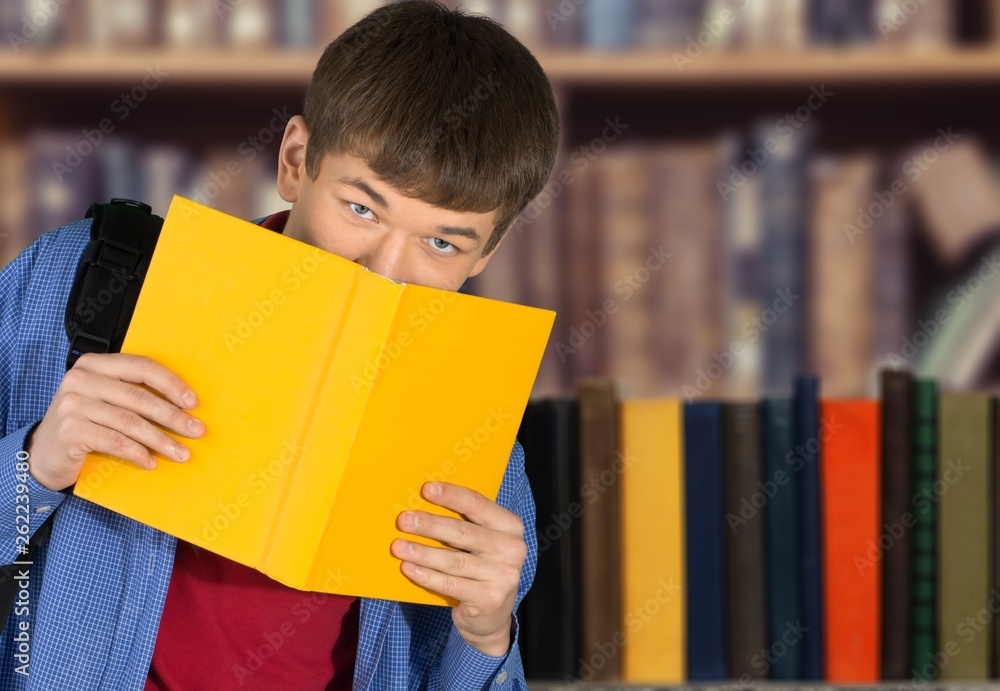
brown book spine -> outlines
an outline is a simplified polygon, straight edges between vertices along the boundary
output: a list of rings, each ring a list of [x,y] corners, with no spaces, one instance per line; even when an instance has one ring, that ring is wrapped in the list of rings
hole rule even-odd
[[[580,517],[581,561],[581,643],[580,678],[584,681],[618,681],[621,673],[621,642],[627,632],[621,631],[621,598],[618,480],[620,471],[617,415],[618,399],[615,382],[607,379],[583,379],[579,384],[580,468],[581,498],[585,509]]]
[[[738,533],[731,528],[727,532],[727,559],[729,654],[729,677],[738,680],[746,674],[755,679],[766,678],[767,665],[760,665],[762,651],[769,651],[766,586],[765,509],[739,523]],[[744,503],[757,492],[763,478],[760,406],[756,403],[726,403],[723,410],[725,501],[727,517],[743,517]]]
[[[912,436],[912,378],[909,372],[884,370],[881,374],[882,406],[882,520],[883,530],[895,530],[895,526],[908,527],[913,519],[911,482]],[[906,528],[883,555],[882,606],[882,679],[897,680],[909,678],[908,660],[911,606],[911,531]]]

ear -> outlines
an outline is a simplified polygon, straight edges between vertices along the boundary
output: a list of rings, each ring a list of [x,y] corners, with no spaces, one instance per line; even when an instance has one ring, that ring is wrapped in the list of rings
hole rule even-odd
[[[284,201],[291,203],[297,202],[306,173],[306,148],[310,134],[303,116],[294,116],[287,124],[279,151],[277,187],[280,195]]]

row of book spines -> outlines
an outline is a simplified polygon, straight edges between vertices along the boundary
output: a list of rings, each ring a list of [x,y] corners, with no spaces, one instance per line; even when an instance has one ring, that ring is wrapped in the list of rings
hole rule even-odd
[[[690,61],[705,51],[728,47],[783,46],[848,43],[951,43],[955,20],[953,3],[933,0],[933,18],[914,20],[902,9],[888,3],[882,12],[872,3],[860,3],[848,12],[824,11],[825,5],[842,0],[801,0],[782,10],[748,10],[746,3],[691,2],[670,4],[640,0],[594,0],[581,6],[575,2],[552,4],[531,0],[483,0],[460,4],[496,18],[529,45],[595,48],[676,48],[685,50]],[[366,13],[386,3],[379,0],[356,0],[336,5],[310,0],[229,0],[207,3],[196,0],[166,0],[138,2],[99,0],[65,4],[26,0],[11,3],[0,15],[0,28],[23,39],[14,46],[74,45],[130,48],[157,45],[189,46],[214,44],[280,47],[306,49],[323,45]],[[1000,11],[993,9],[993,17],[1000,33]]]
[[[879,579],[884,557],[909,551],[898,546],[906,541],[887,528],[888,534],[882,534],[878,519],[883,518],[881,497],[880,428],[880,407],[877,401],[823,401],[820,406],[822,423],[820,429],[830,436],[823,451],[826,462],[822,464],[821,504],[824,518],[824,533],[819,543],[823,544],[826,588],[823,594],[826,615],[819,628],[826,636],[812,645],[826,658],[814,660],[812,674],[801,673],[801,662],[789,663],[797,658],[791,651],[803,652],[807,646],[800,642],[806,635],[804,624],[797,639],[788,627],[793,625],[786,615],[785,627],[781,629],[774,603],[770,603],[771,629],[770,646],[761,647],[760,655],[753,655],[752,646],[768,640],[766,633],[756,636],[757,640],[748,647],[745,639],[752,639],[735,619],[729,622],[729,642],[734,643],[729,655],[731,676],[736,677],[741,673],[791,679],[802,678],[838,680],[843,681],[873,681],[881,678],[894,679],[912,677],[921,678],[938,674],[946,678],[985,678],[990,676],[989,657],[984,649],[966,658],[977,657],[979,661],[964,665],[953,665],[948,672],[938,663],[928,670],[925,660],[933,660],[939,651],[934,650],[936,616],[946,621],[955,607],[968,609],[970,602],[963,605],[951,601],[959,589],[953,588],[942,595],[940,612],[936,608],[933,598],[934,578],[928,574],[937,564],[932,552],[935,535],[933,525],[924,520],[914,527],[915,555],[912,570],[914,585],[912,599],[905,583],[886,583],[886,589],[898,588],[908,593],[901,608],[907,614],[912,603],[913,618],[903,617],[902,643],[896,645],[904,650],[902,665],[910,668],[899,673],[900,663],[879,656],[885,633],[880,631],[882,598]],[[631,645],[632,654],[622,654],[622,678],[635,681],[650,680],[684,679],[686,661],[691,679],[707,680],[725,678],[726,661],[720,658],[722,647],[717,644],[724,631],[725,623],[712,629],[712,622],[718,623],[719,617],[710,597],[705,597],[704,584],[693,577],[690,569],[694,561],[689,559],[687,577],[688,623],[694,622],[702,632],[708,629],[707,639],[716,643],[702,647],[702,658],[696,661],[692,655],[683,658],[683,645],[674,648],[682,657],[674,656],[672,669],[664,668],[662,654],[639,663],[641,646]],[[621,404],[622,454],[628,470],[634,467],[630,448],[650,448],[650,441],[642,437],[642,430],[659,437],[659,463],[655,472],[663,473],[665,468],[680,468],[671,460],[688,451],[679,432],[675,439],[668,434],[671,429],[680,429],[681,423],[670,422],[671,418],[684,419],[684,438],[691,439],[693,430],[688,428],[688,420],[696,416],[720,415],[718,408],[711,414],[714,403],[683,407],[678,401],[663,400]],[[753,438],[789,432],[790,416],[787,404],[766,402],[759,408],[753,404],[730,404],[722,408],[721,415],[726,421],[725,430],[742,432],[753,448]],[[933,414],[936,392],[932,382],[917,382],[915,387],[913,436],[916,442],[936,435]],[[757,581],[764,581],[762,569],[755,569],[754,560],[763,561],[759,550],[744,551],[743,568],[734,587],[733,573],[738,567],[733,563],[729,563],[730,585],[730,615],[742,608],[744,614],[753,612],[753,606],[747,608],[747,599],[733,596],[747,595],[746,579],[758,571]],[[661,518],[673,519],[659,522],[674,536],[687,529],[687,555],[691,557],[692,527],[691,521],[684,527],[684,511],[690,511],[695,499],[691,494],[691,472],[706,467],[705,463],[692,463],[692,457],[687,455],[688,476],[680,470],[672,483],[675,488],[687,482],[688,494],[686,508]],[[935,452],[918,443],[916,447],[921,457],[914,457],[914,488],[948,481],[945,472],[952,473],[942,454],[942,477],[926,471],[935,464]],[[662,497],[664,482],[655,483],[651,474],[646,482],[627,471],[622,473],[622,491],[621,508],[624,522],[630,505],[645,506],[642,502],[632,502],[627,488],[631,487],[643,492],[654,492]],[[942,399],[945,410],[966,410],[958,417],[970,419],[970,407],[988,411],[991,404],[985,396],[945,395]],[[622,631],[630,630],[636,623],[636,603],[641,599],[643,606],[653,604],[659,612],[661,605],[649,600],[629,596],[626,582],[623,592]],[[661,641],[671,634],[676,641],[679,631],[683,642],[683,603],[676,597],[671,617],[657,616],[661,623],[672,618],[673,634],[661,633]],[[667,574],[673,584],[674,572],[659,568],[648,572],[640,581],[646,586],[655,582],[662,588],[667,588],[652,576]],[[702,454],[705,450],[704,439],[723,436],[716,422],[716,434],[705,428],[694,443],[687,442],[688,447],[697,446]],[[740,473],[740,466],[731,463],[742,455],[730,447],[721,451],[727,462],[727,471],[735,470],[734,476]],[[980,502],[978,521],[980,530],[991,531],[989,507]],[[880,549],[873,559],[866,553],[889,537],[893,539],[895,549]],[[990,431],[982,425],[972,436],[978,438],[982,448],[987,448]],[[987,596],[982,583],[966,583],[961,585],[962,590]],[[943,430],[944,443],[941,453],[946,454],[958,435]],[[640,420],[649,418],[648,411],[659,409],[660,419],[656,425],[642,425]],[[608,583],[614,580],[605,575],[591,586],[606,595]],[[729,536],[729,555],[739,557],[739,550],[733,550],[734,544],[743,548],[753,539],[752,535],[740,545]],[[697,643],[696,630],[694,626],[687,631],[688,653]],[[750,585],[751,604],[755,590],[758,603],[766,598],[764,589]],[[757,611],[755,617],[743,617],[743,623],[756,626],[765,619]],[[629,568],[629,550],[622,548],[623,580]],[[732,513],[746,508],[734,505],[732,492],[728,489],[728,509]],[[756,522],[758,546],[764,542],[760,522],[750,518],[750,528]],[[605,527],[614,522],[614,516],[603,511],[599,518]],[[779,636],[792,635],[798,647],[783,645]],[[777,490],[774,486],[775,495],[762,513],[770,514],[776,504]],[[637,542],[622,531],[622,544],[643,544],[642,539]],[[986,482],[964,484],[973,491],[988,486]],[[684,561],[684,554],[674,554],[674,569]],[[742,653],[736,653],[737,646],[751,653],[741,664]],[[828,432],[839,426],[851,430],[845,434]],[[714,587],[720,588],[721,576],[715,568]],[[633,409],[638,410],[638,421],[627,422]],[[954,501],[950,506],[961,510],[967,502]],[[767,591],[773,595],[777,591],[773,577]],[[938,493],[925,495],[938,500],[941,492],[931,487],[930,491]],[[697,498],[711,507],[711,495]],[[989,465],[984,453],[980,453],[980,466]],[[585,395],[581,401],[581,411],[589,409]],[[583,597],[585,604],[590,596],[585,582]],[[702,597],[691,599],[696,590],[702,590]],[[912,511],[909,518],[923,515],[922,511]],[[953,567],[949,573],[954,581],[958,571]],[[781,647],[782,655],[771,655],[776,647]],[[760,410],[769,411],[764,420],[760,420]],[[990,568],[985,564],[979,573],[990,573]],[[608,665],[610,675],[602,678],[611,679],[617,678]],[[675,582],[679,590],[683,589],[685,580]],[[711,579],[712,573],[701,573],[701,577]],[[978,545],[980,552],[985,555],[986,546]],[[715,605],[726,598],[720,596],[715,598]],[[707,457],[719,456],[718,448]],[[698,413],[700,406],[709,412],[704,414]],[[645,669],[646,664],[653,664],[654,670]],[[585,635],[583,648],[586,654],[587,639]],[[717,524],[722,512],[715,512]],[[908,647],[910,652],[908,661],[904,653]],[[904,519],[900,525],[909,526],[908,520]],[[586,666],[586,655],[579,660]],[[825,672],[818,673],[825,661]],[[770,535],[767,541],[769,547],[773,541]],[[757,487],[767,487],[757,480]],[[793,602],[790,612],[796,613]],[[847,423],[837,422],[842,417]],[[589,618],[585,608],[584,619]],[[683,573],[676,578],[685,579]],[[758,472],[751,476],[762,477]],[[608,621],[603,627],[608,631]],[[738,643],[742,637],[744,645]]]
[[[473,6],[509,24],[514,31],[528,32],[530,38],[558,46],[575,45],[593,49],[674,48],[681,50],[678,59],[690,61],[709,51],[734,48],[749,49],[764,47],[800,48],[810,46],[871,44],[940,46],[957,42],[958,10],[955,3],[939,0],[924,1],[918,18],[891,1],[846,3],[842,0],[797,0],[781,3],[759,3],[698,1],[667,3],[656,0],[592,0],[580,8],[574,3],[561,3],[555,8],[524,0],[481,0]],[[987,34],[995,40],[1000,34],[1000,12],[994,3],[986,10],[994,24]]]
[[[43,233],[82,218],[91,203],[116,197],[138,199],[150,204],[156,214],[165,215],[173,194],[177,193],[241,218],[253,219],[287,208],[275,190],[273,173],[256,150],[250,147],[218,148],[199,161],[180,148],[160,145],[141,146],[127,140],[114,140],[103,143],[92,156],[83,159],[73,158],[83,138],[70,132],[37,133],[17,142],[0,141],[0,268],[26,248]],[[54,173],[54,167],[68,160],[75,165]]]
[[[324,45],[365,14],[385,4],[378,0],[352,0],[342,3],[324,3],[317,0],[220,0],[212,3],[201,0],[89,0],[67,3],[62,0],[13,0],[0,9],[0,28],[15,52],[36,49],[86,48],[91,49],[138,49],[161,47],[182,49],[211,46],[305,50]]]

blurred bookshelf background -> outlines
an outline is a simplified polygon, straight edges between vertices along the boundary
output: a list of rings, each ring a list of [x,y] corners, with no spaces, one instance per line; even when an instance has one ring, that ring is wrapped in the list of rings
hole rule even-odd
[[[575,396],[581,378],[614,378],[629,395],[736,400],[787,394],[799,372],[821,377],[824,397],[876,397],[880,365],[912,370],[939,380],[942,389],[992,389],[1000,375],[995,344],[1000,326],[1000,284],[992,258],[1000,226],[1000,0],[475,0],[450,2],[498,19],[535,52],[557,91],[564,130],[561,152],[549,184],[519,219],[484,273],[467,283],[468,292],[557,310],[558,316],[532,398]],[[0,266],[42,234],[83,215],[90,203],[121,196],[144,200],[162,215],[175,192],[249,220],[288,207],[275,193],[276,155],[286,117],[299,113],[313,67],[326,43],[380,2],[373,0],[3,0],[0,11]]]
[[[896,357],[908,364],[928,362],[933,373],[960,386],[992,377],[992,355],[970,327],[951,326],[962,338],[934,340],[940,347],[909,346],[921,323],[947,304],[948,287],[961,283],[999,224],[997,114],[993,91],[1000,83],[1000,1],[984,0],[475,0],[462,5],[500,20],[537,54],[558,92],[564,125],[563,151],[546,191],[528,208],[483,275],[466,286],[472,292],[556,309],[560,315],[535,391],[538,396],[570,393],[579,376],[613,375],[636,394],[749,395],[787,387],[791,373],[809,369],[823,376],[826,393],[849,396],[874,391],[874,365]],[[276,154],[285,118],[299,111],[312,69],[324,44],[379,1],[221,0],[9,0],[0,5],[0,263],[8,261],[40,234],[81,216],[91,201],[121,196],[145,199],[161,214],[175,191],[247,219],[286,208],[275,192]],[[779,315],[767,309],[782,298],[793,301]]]

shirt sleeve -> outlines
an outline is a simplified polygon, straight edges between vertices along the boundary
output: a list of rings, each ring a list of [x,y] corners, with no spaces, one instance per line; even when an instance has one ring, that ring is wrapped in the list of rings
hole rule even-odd
[[[24,536],[23,528],[19,531],[20,526],[27,526],[27,534],[32,536],[38,527],[65,498],[64,493],[42,487],[28,472],[18,473],[18,462],[25,458],[24,447],[26,438],[38,421],[15,430],[0,439],[0,563],[9,564],[17,558],[17,536]],[[4,298],[0,310],[0,431],[7,430],[11,399],[15,352],[19,334],[28,282],[43,240],[38,240],[0,271],[0,294]]]
[[[506,655],[502,657],[489,656],[477,650],[465,641],[452,623],[441,661],[440,678],[445,691],[465,691],[473,689],[482,689],[500,691],[526,691],[527,687],[519,647],[519,627],[516,615],[512,615],[511,646]],[[523,566],[514,608],[515,612],[533,581],[537,564],[537,537],[535,531],[535,507],[530,487],[524,469],[524,452],[519,442],[515,442],[508,467],[496,503],[519,515],[524,525],[525,540],[527,547],[527,555]]]

